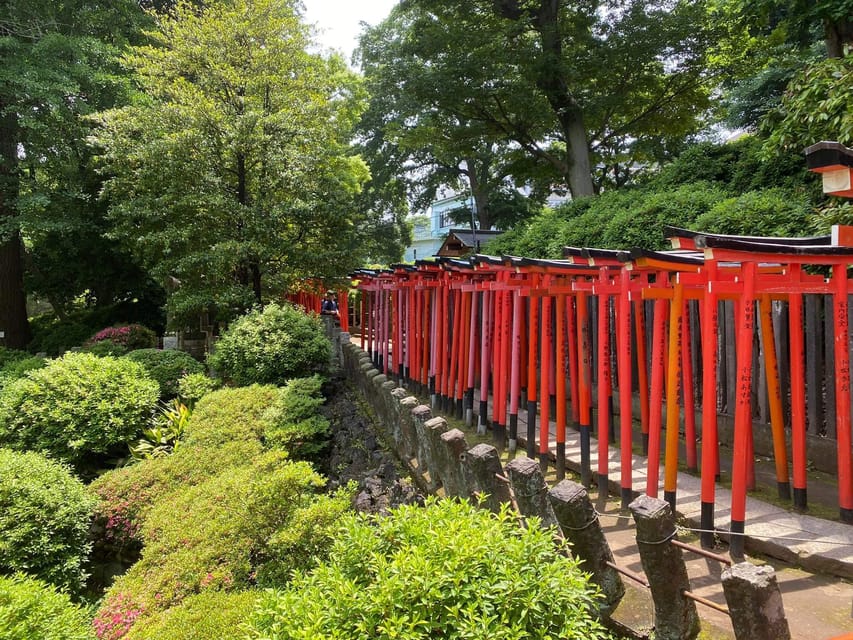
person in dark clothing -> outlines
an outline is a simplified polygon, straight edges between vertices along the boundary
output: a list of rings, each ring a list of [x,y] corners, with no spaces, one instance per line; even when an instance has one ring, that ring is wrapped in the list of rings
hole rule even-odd
[[[330,291],[325,294],[325,297],[321,305],[321,315],[331,315],[337,317],[339,316],[338,306],[333,292]]]

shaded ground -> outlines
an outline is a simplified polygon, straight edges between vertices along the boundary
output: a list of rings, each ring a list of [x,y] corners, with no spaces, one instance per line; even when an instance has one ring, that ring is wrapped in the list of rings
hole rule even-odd
[[[323,409],[323,414],[331,421],[330,431],[332,438],[325,469],[320,469],[329,479],[329,485],[332,490],[351,481],[358,483],[358,492],[353,505],[357,510],[369,513],[386,513],[391,509],[402,504],[423,503],[424,497],[406,477],[398,460],[383,443],[367,411],[363,409],[359,395],[348,387],[343,376],[334,376],[324,388],[324,394],[328,400]]]

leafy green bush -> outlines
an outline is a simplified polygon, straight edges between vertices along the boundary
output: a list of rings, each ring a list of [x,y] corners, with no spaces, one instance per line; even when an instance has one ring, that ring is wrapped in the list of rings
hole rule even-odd
[[[720,188],[709,183],[692,183],[667,191],[650,193],[630,206],[611,216],[601,239],[601,246],[612,248],[624,248],[639,247],[651,249],[662,249],[670,247],[663,233],[665,225],[685,227],[726,197],[726,193]]]
[[[223,444],[215,450],[204,450],[182,446],[172,456],[147,459],[133,465],[112,470],[102,475],[89,485],[89,489],[99,500],[95,515],[93,530],[94,546],[92,556],[98,580],[107,584],[112,574],[121,572],[138,560],[142,547],[142,526],[152,507],[176,490],[200,484],[216,474],[226,472],[235,467],[243,466],[263,452],[259,441],[239,440]]]
[[[203,373],[189,373],[178,380],[178,395],[187,406],[193,409],[198,401],[205,395],[219,388],[219,382]]]
[[[738,197],[730,198],[720,202],[703,215],[699,216],[693,224],[694,229],[717,233],[740,235],[760,235],[786,237],[806,235],[810,232],[812,209],[806,197],[778,188],[748,192]]]
[[[217,447],[234,440],[261,440],[271,424],[265,417],[268,410],[279,397],[279,388],[269,385],[253,385],[248,387],[224,388],[205,395],[196,405],[185,432],[185,444],[190,447]]]
[[[67,594],[57,592],[55,588],[41,581],[21,574],[17,574],[10,577],[0,576],[0,638],[7,640],[94,640],[94,634],[90,625],[86,611],[72,602]]]
[[[8,361],[4,366],[0,366],[0,389],[13,381],[23,377],[29,371],[42,368],[46,365],[46,359],[36,356],[30,356],[27,354],[28,357],[20,359]]]
[[[25,351],[7,348],[0,346],[0,369],[4,369],[9,365],[14,363],[31,357],[31,354]]]
[[[101,500],[96,519],[96,556],[101,564],[113,559],[124,565],[135,561],[141,547],[141,528],[152,506],[180,487],[194,486],[221,472],[248,464],[263,452],[262,439],[273,424],[264,418],[270,407],[278,398],[280,392],[276,387],[255,385],[250,387],[228,388],[208,394],[199,402],[186,425],[183,440],[172,456],[144,460],[131,466],[110,471],[94,481],[89,487]]]
[[[70,353],[48,363],[46,367],[28,372],[26,376],[0,389],[0,444],[17,449],[29,449],[46,452],[58,458],[79,465],[89,454],[108,454],[115,447],[132,439],[147,423],[158,400],[158,384],[147,376],[142,366],[129,360],[78,353]]]
[[[243,589],[252,585],[258,572],[265,564],[276,563],[276,576],[290,569],[310,566],[316,554],[321,553],[319,541],[331,541],[331,530],[349,505],[348,496],[323,497],[316,494],[325,481],[305,462],[288,462],[282,452],[271,452],[260,457],[250,466],[233,468],[198,485],[184,488],[154,505],[143,525],[142,533],[145,544],[143,558],[111,586],[94,624],[105,624],[123,611],[138,610],[147,615],[176,605],[192,594],[202,591]],[[294,517],[303,509],[309,508],[316,499],[334,507],[334,515],[317,520]],[[277,535],[292,542],[272,547],[267,543]],[[293,536],[283,535],[294,521],[301,527]]]
[[[291,379],[280,391],[273,404],[264,415],[264,421],[269,424],[263,435],[268,446],[284,450],[296,457],[314,454],[322,445],[321,439],[328,431],[329,421],[318,412],[324,401],[321,391],[322,381],[318,375],[312,377]]]
[[[410,640],[436,638],[543,639],[590,640],[610,637],[595,619],[597,593],[579,570],[578,561],[560,553],[554,544],[552,533],[537,526],[519,527],[516,517],[507,511],[497,516],[463,502],[430,500],[426,508],[403,506],[387,517],[345,516],[330,554],[330,561],[305,574],[297,574],[289,586],[280,592],[270,591],[262,595],[250,623],[250,638],[321,638],[404,637]]]
[[[59,356],[72,348],[81,346],[93,333],[94,328],[87,323],[71,319],[63,321],[56,320],[52,314],[35,318],[30,322],[33,334],[33,339],[27,347],[31,352],[43,352],[52,357]]]
[[[189,597],[177,606],[140,619],[125,636],[126,640],[230,640],[236,637],[236,629],[247,620],[258,596],[258,592],[250,590],[234,593],[215,591],[208,591]]]
[[[123,345],[107,340],[103,341],[90,344],[86,344],[78,350],[81,352],[88,353],[102,357],[106,356],[121,357],[128,353],[128,349]]]
[[[227,380],[241,386],[255,383],[264,384],[284,384],[289,378],[309,376],[314,373],[327,370],[331,353],[331,346],[325,335],[323,326],[318,317],[309,315],[290,305],[269,304],[262,310],[255,310],[236,320],[222,336],[217,343],[215,352],[209,356],[209,365]]]
[[[171,399],[179,394],[179,380],[184,376],[190,374],[202,374],[205,367],[186,352],[175,350],[162,350],[150,348],[131,351],[126,357],[144,366],[150,376],[160,384],[160,394],[163,399]]]
[[[33,452],[20,453],[0,448],[0,573],[23,571],[75,593],[81,588],[85,579],[83,567],[91,546],[88,536],[90,524],[96,501],[64,465]]]

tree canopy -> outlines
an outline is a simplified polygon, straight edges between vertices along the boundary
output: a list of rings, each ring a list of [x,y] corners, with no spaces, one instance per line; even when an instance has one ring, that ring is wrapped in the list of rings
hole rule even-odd
[[[140,91],[131,105],[101,114],[97,143],[104,148],[104,169],[110,176],[105,192],[111,203],[112,235],[133,247],[159,280],[172,282],[177,288],[171,298],[171,309],[177,320],[212,307],[224,311],[246,308],[299,277],[345,273],[362,259],[354,229],[365,220],[355,213],[354,201],[369,174],[363,162],[348,151],[351,130],[362,110],[364,94],[357,76],[337,57],[326,58],[306,52],[311,39],[293,0],[232,0],[198,9],[192,4],[180,1],[168,15],[156,16],[157,28],[147,34],[153,43],[134,47],[124,60],[135,72]]]

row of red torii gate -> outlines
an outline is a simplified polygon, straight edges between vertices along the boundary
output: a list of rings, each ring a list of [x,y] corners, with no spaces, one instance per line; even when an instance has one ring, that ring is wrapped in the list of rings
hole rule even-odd
[[[853,227],[834,227],[831,235],[806,238],[762,238],[700,233],[672,227],[667,229],[674,250],[666,251],[565,248],[563,261],[478,255],[466,260],[444,259],[352,273],[361,296],[352,314],[361,328],[361,345],[383,372],[433,395],[435,402],[470,419],[477,412],[480,431],[491,429],[497,446],[514,449],[522,439],[531,458],[538,455],[543,466],[554,462],[558,479],[565,474],[566,428],[580,432],[582,482],[589,486],[593,475],[590,436],[598,436],[597,479],[600,488],[609,485],[607,444],[614,440],[620,451],[620,483],[624,507],[637,489],[657,498],[663,458],[663,496],[675,510],[679,459],[701,474],[701,529],[713,531],[715,482],[720,477],[717,377],[721,367],[719,316],[723,301],[733,301],[735,336],[731,532],[743,533],[746,520],[746,493],[754,484],[754,376],[758,369],[753,340],[760,338],[778,490],[799,509],[807,508],[806,381],[804,367],[803,299],[815,293],[825,297],[835,365],[822,383],[834,398],[834,421],[840,518],[853,523],[853,452],[851,446],[850,334],[848,328],[849,293],[848,269],[853,263]],[[649,461],[646,487],[632,487],[632,449],[639,446]],[[773,304],[786,306],[787,340],[780,345],[771,315]],[[790,369],[783,399],[778,362],[781,348]],[[313,310],[318,296],[302,292],[291,299]],[[340,295],[341,323],[348,322],[347,296]],[[526,408],[526,433],[519,434],[519,408]],[[732,553],[742,553],[743,537],[732,536]],[[556,424],[555,452],[551,452],[551,416]]]

